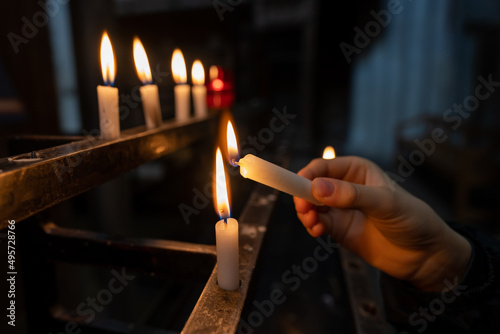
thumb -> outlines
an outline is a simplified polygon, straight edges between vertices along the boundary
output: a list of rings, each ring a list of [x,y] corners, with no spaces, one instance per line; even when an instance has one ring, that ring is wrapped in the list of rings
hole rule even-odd
[[[379,215],[390,210],[393,199],[392,193],[389,189],[381,187],[361,185],[341,180],[330,178],[315,178],[312,183],[312,190],[315,198],[322,203],[328,206],[337,208],[354,209],[359,209],[367,213]]]

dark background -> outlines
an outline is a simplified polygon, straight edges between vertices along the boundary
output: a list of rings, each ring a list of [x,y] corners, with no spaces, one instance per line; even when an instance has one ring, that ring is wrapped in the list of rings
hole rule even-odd
[[[353,121],[353,70],[358,58],[367,57],[385,33],[384,29],[348,64],[339,46],[343,41],[353,45],[354,27],[362,27],[373,19],[369,11],[387,7],[376,1],[315,1],[301,0],[244,1],[224,12],[221,20],[211,0],[169,1],[120,1],[74,0],[67,3],[69,30],[63,31],[71,37],[74,66],[71,71],[56,72],[62,65],[55,56],[66,57],[67,53],[53,47],[55,36],[45,24],[15,52],[8,37],[9,33],[21,34],[24,17],[29,21],[42,8],[37,1],[2,1],[0,15],[0,157],[11,156],[8,145],[14,136],[24,134],[82,135],[98,128],[96,86],[101,83],[99,49],[102,31],[107,30],[113,44],[117,66],[116,88],[129,95],[140,83],[136,76],[132,55],[132,40],[137,34],[143,42],[152,68],[158,67],[167,75],[158,83],[164,120],[174,117],[173,84],[170,72],[170,58],[174,48],[180,47],[185,56],[188,72],[194,59],[201,58],[207,74],[209,65],[220,65],[234,74],[235,99],[232,110],[240,141],[269,125],[273,108],[297,115],[290,125],[258,154],[272,160],[282,137],[287,133],[292,136],[287,152],[290,158],[289,169],[297,171],[323,152],[325,145],[334,145],[339,156],[353,154],[346,147]],[[192,203],[192,188],[202,188],[210,179],[215,139],[211,139],[130,172],[48,211],[59,225],[131,236],[173,239],[214,244],[213,225],[217,220],[211,204],[186,225],[178,209],[179,203]],[[500,158],[497,122],[471,117],[462,129],[465,141],[443,145],[401,185],[431,204],[443,218],[475,226],[496,235],[500,233],[498,168]],[[295,292],[287,292],[287,299],[254,333],[348,333],[352,327],[337,256],[332,256]],[[265,300],[273,288],[280,287],[282,273],[311,254],[317,242],[309,237],[296,218],[290,195],[281,195],[269,228],[249,300]],[[200,287],[182,282],[168,282],[142,277],[99,316],[155,325],[166,330],[179,331],[188,313],[173,316],[183,297],[192,299]],[[60,302],[69,309],[95,293],[109,280],[109,271],[59,264]],[[498,24],[459,24],[461,30],[475,33],[474,67],[481,70],[472,74],[469,92],[473,92],[477,73],[498,73],[500,36]],[[391,158],[376,161],[387,171],[397,174],[399,154],[407,158],[414,148],[414,136],[408,139],[396,131],[394,138],[396,151],[390,153]],[[231,177],[234,217],[238,216],[254,184],[239,177]],[[159,291],[163,291],[166,302],[157,304],[160,311],[146,322],[140,312]],[[139,102],[121,122],[122,130],[143,124]],[[24,333],[26,322],[20,306],[16,333]],[[498,115],[499,99],[495,97],[488,101],[488,110]],[[65,119],[68,114],[79,119],[70,127]],[[70,79],[71,84],[58,84],[57,75]],[[63,95],[74,102],[62,105],[59,98]],[[476,9],[487,8],[487,1],[479,1]],[[452,22],[456,18],[451,14],[441,19]],[[252,305],[246,305],[244,316],[253,310]],[[22,305],[24,296],[21,288],[18,300]],[[429,116],[423,110],[418,122]],[[471,1],[456,1],[462,5]]]

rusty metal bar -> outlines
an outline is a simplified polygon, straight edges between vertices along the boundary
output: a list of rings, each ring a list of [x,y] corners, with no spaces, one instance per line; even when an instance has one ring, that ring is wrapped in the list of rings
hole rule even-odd
[[[206,279],[211,273],[216,262],[215,246],[167,240],[140,238],[124,238],[103,233],[59,227],[53,223],[46,223],[42,225],[45,236],[45,243],[44,248],[49,259],[76,263],[109,266],[118,268],[125,267],[133,271],[141,272],[156,276],[172,275],[182,277]]]
[[[382,334],[389,333],[388,325],[385,319],[383,304],[378,283],[378,270],[368,264],[358,256],[345,248],[340,248],[340,257],[351,310],[356,334]]]
[[[125,172],[183,148],[203,138],[214,137],[216,132],[218,112],[207,118],[193,118],[184,122],[166,121],[159,128],[147,130],[142,126],[122,131],[120,139],[107,141],[96,137],[92,137],[53,147],[11,157],[0,159],[0,229],[5,228],[8,220],[22,221],[34,214],[95,187]]]

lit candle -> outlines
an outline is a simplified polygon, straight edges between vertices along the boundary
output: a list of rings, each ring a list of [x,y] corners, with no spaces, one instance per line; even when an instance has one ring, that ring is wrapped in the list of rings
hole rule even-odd
[[[207,92],[205,84],[205,76],[204,69],[202,64],[200,60],[195,60],[192,67],[192,82],[193,84],[192,88],[192,92],[194,109],[194,114],[199,117],[203,117],[207,116],[207,103],[206,94]]]
[[[217,268],[217,280],[219,287],[225,290],[234,290],[239,288],[239,255],[238,232],[238,222],[235,218],[230,218],[230,210],[228,190],[224,168],[224,164],[220,149],[217,147],[216,158],[215,189],[216,206],[220,219],[215,226],[216,238]]]
[[[318,206],[324,205],[315,199],[312,193],[312,181],[293,172],[250,154],[245,155],[245,157],[239,159],[239,153],[236,145],[235,147],[228,151],[229,158],[232,165],[240,167],[240,174],[244,177],[250,179],[294,196],[302,198]],[[235,138],[233,126],[229,120],[228,125],[228,132],[232,132]]]
[[[158,85],[152,84],[152,76],[146,52],[139,38],[135,37],[134,39],[133,50],[134,58],[137,74],[143,85],[139,88],[140,92],[146,125],[147,129],[152,129],[161,126],[162,120],[158,89]]]
[[[332,146],[328,146],[324,149],[322,158],[326,160],[330,160],[335,158],[336,156],[334,148]]]
[[[177,121],[184,121],[190,118],[190,88],[187,83],[187,76],[185,63],[184,58],[182,53],[179,49],[175,49],[172,56],[172,60],[171,65],[173,77],[174,81],[176,84],[174,88],[175,110],[175,117]]]
[[[119,107],[118,104],[119,94],[117,88],[111,87],[115,78],[115,62],[111,43],[107,33],[105,31],[102,38],[100,54],[101,65],[103,80],[106,86],[98,85],[97,88],[98,103],[99,109],[100,129],[102,137],[107,140],[116,139],[120,137]]]

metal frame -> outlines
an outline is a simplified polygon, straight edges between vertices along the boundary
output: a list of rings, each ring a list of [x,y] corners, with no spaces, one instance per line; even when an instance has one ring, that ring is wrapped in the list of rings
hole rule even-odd
[[[60,227],[52,222],[40,222],[34,214],[86,191],[138,166],[176,151],[199,140],[216,134],[218,115],[203,119],[194,118],[184,123],[166,122],[159,128],[147,131],[142,127],[122,131],[121,138],[111,141],[105,141],[96,137],[83,138],[73,137],[71,142],[7,158],[0,159],[0,228],[6,227],[7,220],[26,221],[18,224],[18,238],[24,241],[19,250],[23,261],[23,277],[26,283],[26,294],[32,299],[27,307],[28,321],[37,325],[35,331],[61,329],[71,320],[89,332],[98,333],[113,332],[108,329],[97,326],[90,326],[69,311],[55,315],[49,311],[55,304],[55,272],[54,261],[96,265],[118,268],[123,267],[136,272],[153,275],[172,275],[184,277],[210,277],[207,282],[182,332],[186,333],[235,332],[237,328],[268,222],[277,198],[277,191],[257,184],[239,219],[240,234],[240,289],[233,291],[224,291],[217,286],[217,270],[215,246],[165,240],[132,238],[128,239],[106,234]],[[61,142],[58,138],[46,137],[48,143]],[[35,138],[42,147],[44,140],[43,135]]]
[[[66,200],[106,182],[123,173],[151,161],[174,152],[199,140],[216,134],[218,113],[206,118],[193,118],[184,122],[164,122],[159,128],[147,130],[142,126],[122,131],[119,139],[109,141],[92,136],[65,144],[7,158],[0,159],[0,228],[7,227],[7,219],[18,222],[54,205]]]
[[[353,317],[355,332],[359,334],[384,334],[389,333],[389,329],[385,317],[382,297],[377,286],[379,270],[369,265],[361,257],[346,249],[340,247],[340,259],[342,264],[343,274],[348,292],[350,306]]]

